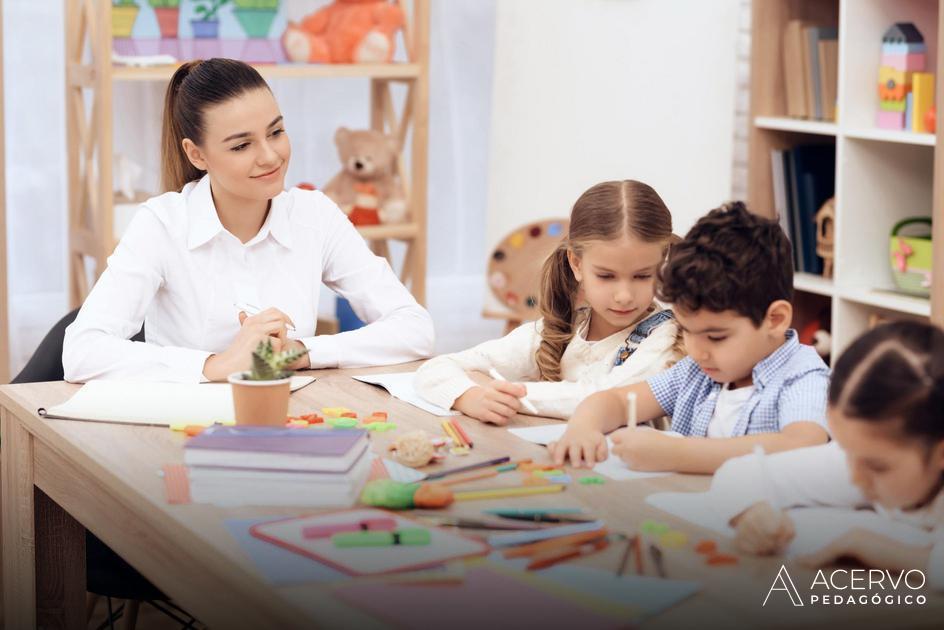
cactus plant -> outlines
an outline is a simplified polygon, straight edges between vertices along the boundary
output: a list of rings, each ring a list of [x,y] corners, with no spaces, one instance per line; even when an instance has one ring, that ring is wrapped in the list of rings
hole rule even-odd
[[[271,340],[259,343],[252,356],[252,369],[244,379],[255,381],[277,380],[287,378],[293,374],[293,370],[286,369],[291,364],[307,353],[307,349],[300,349],[288,350],[277,353],[273,351]]]

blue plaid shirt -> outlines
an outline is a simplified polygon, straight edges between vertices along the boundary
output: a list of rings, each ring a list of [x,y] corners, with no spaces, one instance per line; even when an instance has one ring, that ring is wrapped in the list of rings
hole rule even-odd
[[[756,365],[752,371],[754,390],[741,411],[733,436],[778,432],[791,423],[799,421],[813,421],[826,428],[826,407],[830,370],[813,348],[799,343],[796,331],[791,329],[787,332],[785,341],[779,348]],[[667,415],[672,417],[672,430],[687,436],[706,437],[718,395],[723,385],[714,381],[702,371],[691,357],[686,357],[671,368],[651,378],[647,381],[655,397]]]

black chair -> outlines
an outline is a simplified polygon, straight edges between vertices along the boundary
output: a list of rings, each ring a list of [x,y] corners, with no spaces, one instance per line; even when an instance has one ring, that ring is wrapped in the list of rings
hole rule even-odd
[[[89,618],[99,597],[106,597],[108,616],[100,628],[109,627],[114,629],[114,622],[124,615],[126,628],[133,628],[140,603],[145,602],[180,623],[185,628],[193,628],[196,620],[169,600],[167,596],[93,534],[86,530],[86,589],[93,596],[89,602],[88,612]],[[78,313],[78,309],[70,312],[56,323],[43,339],[26,365],[10,383],[26,383],[64,380],[62,358],[65,330],[75,319]],[[143,326],[131,341],[145,341],[145,332]],[[127,601],[113,609],[112,599]]]

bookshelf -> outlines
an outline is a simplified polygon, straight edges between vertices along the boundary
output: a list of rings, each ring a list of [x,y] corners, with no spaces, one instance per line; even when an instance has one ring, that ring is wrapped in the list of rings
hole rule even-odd
[[[836,174],[835,269],[831,279],[808,273],[796,273],[795,281],[798,327],[827,310],[830,317],[834,357],[867,328],[875,315],[886,319],[923,318],[944,326],[944,159],[937,160],[938,139],[944,124],[938,126],[937,135],[879,129],[874,122],[879,99],[876,91],[882,34],[893,22],[914,22],[921,31],[928,46],[928,71],[936,73],[936,104],[944,106],[941,76],[944,60],[937,44],[944,13],[937,0],[754,0],[752,12],[750,167],[748,199],[753,210],[774,217],[773,180],[771,170],[771,151],[803,144],[836,143]],[[783,32],[792,18],[839,27],[838,104],[837,122],[787,118],[783,63]],[[892,226],[902,218],[930,214],[934,220],[931,299],[916,297],[896,292],[888,261],[888,240]]]
[[[66,12],[65,27],[69,242],[69,291],[72,308],[81,304],[94,281],[104,270],[107,257],[116,246],[113,176],[113,84],[167,83],[177,67],[171,66],[141,68],[112,65],[111,3],[106,0],[64,0]],[[362,227],[358,229],[374,252],[391,260],[389,241],[401,241],[407,244],[399,276],[420,303],[425,303],[427,242],[427,207],[429,80],[429,0],[398,0],[408,19],[402,33],[407,55],[406,63],[314,65],[306,64],[266,64],[255,66],[266,79],[306,80],[361,79],[369,82],[370,127],[396,137],[399,143],[398,167],[408,200],[409,219],[407,223]],[[407,90],[398,111],[391,87],[399,83]],[[405,156],[409,139],[409,161]]]

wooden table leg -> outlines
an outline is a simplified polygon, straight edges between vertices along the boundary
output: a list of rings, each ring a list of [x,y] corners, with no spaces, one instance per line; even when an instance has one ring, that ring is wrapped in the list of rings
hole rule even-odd
[[[0,408],[0,447],[2,451],[2,470],[0,474],[0,485],[2,489],[2,511],[0,515],[2,519],[3,603],[4,628],[36,628],[33,465],[33,443],[31,434],[22,427],[17,419],[5,409]]]
[[[78,630],[86,626],[85,608],[86,602],[85,547],[85,528],[50,498],[37,488],[34,495],[36,545],[35,549],[36,571],[36,601],[38,626],[42,628],[74,628]]]

